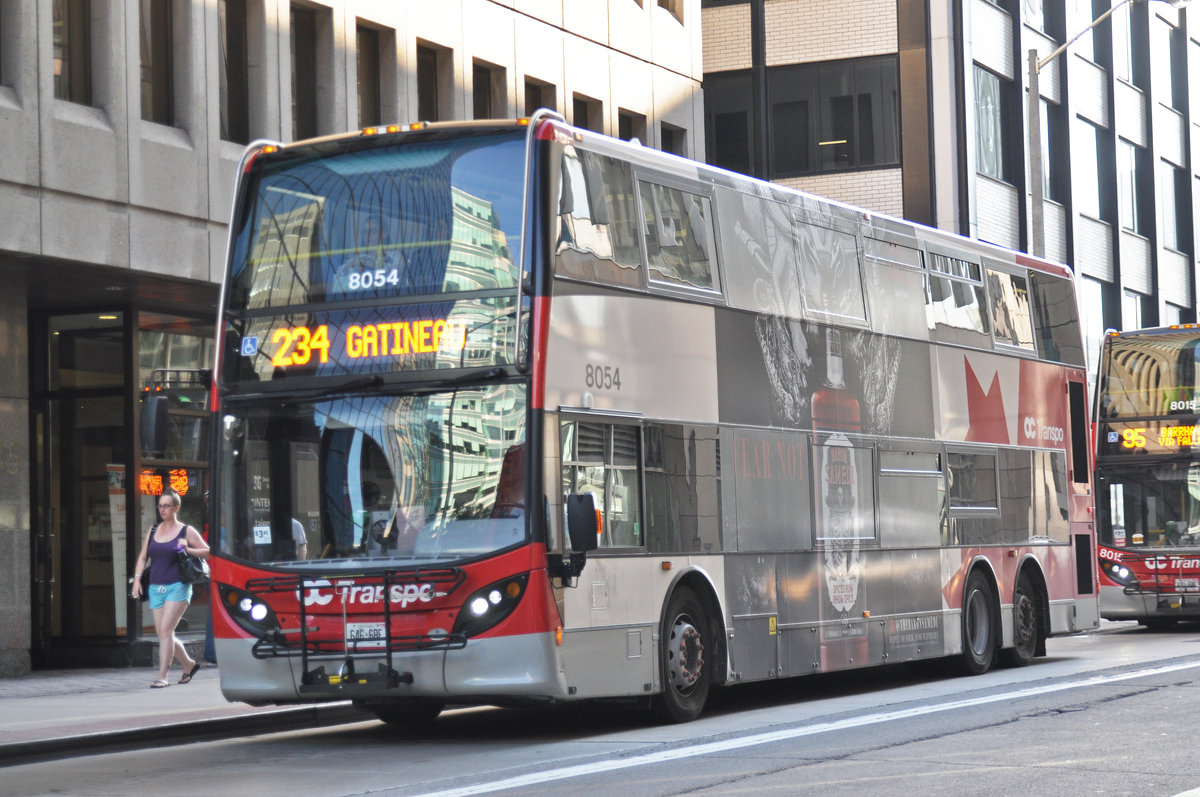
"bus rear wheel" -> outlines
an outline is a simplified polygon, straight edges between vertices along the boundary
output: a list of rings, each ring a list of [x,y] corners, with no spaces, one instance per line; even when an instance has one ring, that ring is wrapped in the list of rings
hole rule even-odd
[[[1013,597],[1013,648],[1005,651],[1005,661],[1012,666],[1027,666],[1033,662],[1040,639],[1041,632],[1035,591],[1027,575],[1022,575],[1019,579]]]
[[[662,631],[661,655],[663,679],[663,690],[656,700],[656,711],[662,719],[671,722],[686,722],[696,719],[704,708],[712,680],[713,662],[705,660],[706,647],[716,645],[712,637],[712,626],[700,601],[692,590],[680,587],[672,596],[669,602]]]
[[[985,673],[990,669],[995,658],[996,649],[993,622],[994,616],[992,590],[987,579],[977,569],[969,576],[963,598],[962,619],[962,639],[963,643],[962,666],[967,674],[976,675]]]

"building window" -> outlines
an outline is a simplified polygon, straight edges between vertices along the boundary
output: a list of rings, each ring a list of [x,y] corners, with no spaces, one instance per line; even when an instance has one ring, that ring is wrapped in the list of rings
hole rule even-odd
[[[1128,83],[1132,83],[1134,74],[1132,41],[1130,35],[1130,10],[1127,3],[1124,7],[1116,8],[1110,18],[1112,26],[1112,55],[1114,76]]]
[[[1187,211],[1188,197],[1188,178],[1185,170],[1181,169],[1166,161],[1160,161],[1159,187],[1160,191],[1160,204],[1159,215],[1162,231],[1162,245],[1173,250],[1184,252],[1190,251],[1190,226],[1188,222],[1189,215]]]
[[[1089,373],[1095,374],[1097,369],[1101,344],[1107,327],[1105,317],[1105,283],[1084,275],[1079,279],[1079,303],[1080,323],[1083,336]]]
[[[1107,5],[1098,14],[1094,10],[1094,0],[1068,0],[1067,7],[1067,20],[1066,29],[1072,31],[1083,31],[1070,47],[1072,53],[1091,61],[1097,61],[1092,29],[1088,27],[1095,18],[1108,9]]]
[[[1063,202],[1067,192],[1066,188],[1068,181],[1063,165],[1065,161],[1064,152],[1067,137],[1063,122],[1064,111],[1061,106],[1042,99],[1040,118],[1042,142],[1043,193],[1045,198]]]
[[[358,103],[358,123],[361,128],[380,124],[382,120],[381,105],[381,71],[380,30],[359,24],[356,30],[357,95]]]
[[[1125,290],[1122,297],[1122,331],[1141,329],[1143,325],[1144,297],[1136,292]]]
[[[557,110],[556,91],[555,86],[525,75],[524,84],[524,116],[532,116],[538,110],[542,108]]]
[[[1100,199],[1101,194],[1099,186],[1100,176],[1098,167],[1100,147],[1099,140],[1101,132],[1097,127],[1079,117],[1075,117],[1076,130],[1072,140],[1072,152],[1074,167],[1072,171],[1072,186],[1076,211],[1099,221],[1103,217]]]
[[[241,144],[249,144],[249,96],[247,46],[247,20],[245,0],[218,0],[219,90],[220,135],[222,139]]]
[[[687,158],[687,130],[665,123],[660,123],[660,150]]]
[[[623,109],[618,109],[618,138],[627,141],[635,139],[639,142],[645,144],[646,134],[646,119],[644,115]]]
[[[1134,42],[1147,42],[1149,33],[1146,28],[1147,17],[1143,8],[1139,8],[1139,13],[1133,14],[1132,4],[1127,4],[1116,8],[1110,18],[1112,23],[1112,49],[1113,73],[1119,79],[1143,89],[1147,88],[1148,78],[1148,60],[1144,56],[1145,47],[1140,48],[1143,52],[1139,54]]]
[[[770,152],[769,177],[775,179],[812,173],[899,164],[898,124],[898,84],[897,60],[893,57],[777,67],[770,70],[767,77]]]
[[[445,113],[445,105],[452,93],[451,88],[445,84],[450,76],[450,51],[430,44],[419,43],[417,47],[417,110],[419,119],[425,121],[437,121],[450,114]]]
[[[1011,88],[1011,83],[976,65],[974,69],[975,113],[976,172],[996,179],[1012,183],[1012,178],[1006,138],[1007,121],[1010,117],[1008,98]]]
[[[748,72],[711,73],[704,77],[706,150],[708,161],[714,165],[733,171],[762,177],[754,167],[756,155],[752,133],[753,125],[752,100],[752,74]]]
[[[52,10],[53,18],[54,97],[82,104],[90,104],[92,96],[91,77],[91,51],[90,0],[54,0]]]
[[[473,65],[473,119],[488,119],[504,117],[506,113],[506,70],[502,67],[477,61]]]
[[[1150,50],[1153,74],[1153,88],[1157,102],[1183,112],[1187,111],[1187,91],[1186,40],[1183,31],[1172,26],[1160,19],[1154,18],[1152,28],[1152,40]]]
[[[657,0],[659,7],[667,10],[682,24],[684,20],[683,17],[683,0]]]
[[[1044,0],[1023,0],[1023,21],[1030,26],[1045,33],[1049,33],[1050,31],[1047,24],[1045,3]]]
[[[317,113],[317,16],[314,10],[292,6],[290,15],[291,37],[292,129],[292,140],[298,140],[314,137],[318,134]]]
[[[142,119],[166,125],[174,124],[173,70],[172,57],[173,46],[171,0],[141,0],[140,8],[141,104]]]
[[[1117,143],[1118,217],[1122,228],[1144,236],[1148,233],[1147,215],[1149,210],[1143,194],[1144,176],[1148,177],[1145,163],[1147,154],[1144,149],[1120,138]]]
[[[572,122],[575,126],[603,133],[603,106],[600,101],[578,94],[574,94],[572,100]]]

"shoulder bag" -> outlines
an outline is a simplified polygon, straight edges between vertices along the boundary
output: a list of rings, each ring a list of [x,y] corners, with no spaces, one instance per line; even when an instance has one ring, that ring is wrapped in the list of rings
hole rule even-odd
[[[209,568],[206,561],[196,556],[189,554],[184,551],[177,552],[180,576],[182,583],[193,584],[204,583],[209,577]],[[189,527],[185,526],[184,533],[185,538]]]

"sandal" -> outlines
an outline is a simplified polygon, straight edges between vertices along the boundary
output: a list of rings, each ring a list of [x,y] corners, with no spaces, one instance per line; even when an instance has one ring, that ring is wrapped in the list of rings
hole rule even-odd
[[[190,683],[194,676],[201,668],[201,664],[197,661],[193,667],[182,675],[178,683],[181,684],[185,684]]]
[[[158,689],[167,687],[170,684],[166,681],[161,679],[157,679],[149,687],[153,689]]]

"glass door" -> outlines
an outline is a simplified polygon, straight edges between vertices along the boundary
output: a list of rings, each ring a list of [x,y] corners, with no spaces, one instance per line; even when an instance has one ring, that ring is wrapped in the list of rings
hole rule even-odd
[[[36,519],[34,525],[34,655],[40,665],[100,664],[92,649],[97,638],[111,639],[123,631],[126,622],[124,493],[113,488],[129,459],[132,440],[127,409],[124,314],[97,312],[49,317],[44,325],[44,353],[33,368],[40,390],[36,391],[34,420],[36,440]]]

